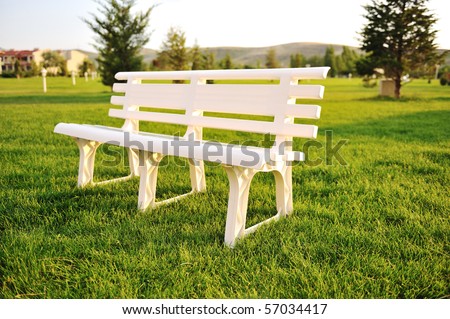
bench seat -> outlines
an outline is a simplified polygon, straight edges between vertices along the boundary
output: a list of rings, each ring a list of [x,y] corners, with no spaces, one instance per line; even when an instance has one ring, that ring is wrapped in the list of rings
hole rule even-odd
[[[287,152],[284,154],[273,152],[270,148],[222,143],[214,141],[206,141],[202,140],[196,141],[187,139],[182,137],[144,132],[129,132],[119,128],[96,125],[63,123],[59,123],[55,128],[53,132],[87,140],[94,140],[100,143],[104,143],[156,153],[167,155],[219,163],[232,166],[243,166],[254,169],[261,170],[268,165],[276,165],[276,162],[285,161],[287,159],[291,161],[304,161],[304,152]]]

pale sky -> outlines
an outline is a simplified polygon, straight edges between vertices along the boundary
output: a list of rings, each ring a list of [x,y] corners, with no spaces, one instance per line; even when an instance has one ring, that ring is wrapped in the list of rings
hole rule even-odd
[[[359,46],[358,34],[364,22],[362,5],[367,4],[371,0],[137,0],[136,9],[144,9],[157,3],[151,14],[149,29],[152,33],[147,48],[160,49],[162,42],[171,26],[178,27],[185,32],[188,46],[192,46],[196,41],[200,47],[230,46],[259,47],[295,42],[315,42]],[[94,34],[81,19],[88,18],[90,13],[98,14],[98,4],[93,0],[0,0],[0,48],[7,49],[83,49],[93,52]],[[439,20],[435,26],[438,31],[437,43],[440,48],[450,49],[450,0],[429,0],[429,8]]]

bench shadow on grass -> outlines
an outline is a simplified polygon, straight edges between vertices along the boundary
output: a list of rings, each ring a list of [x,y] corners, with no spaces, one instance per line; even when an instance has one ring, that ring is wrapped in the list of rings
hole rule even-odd
[[[413,101],[421,101],[425,102],[434,101],[439,101],[450,102],[450,97],[445,96],[423,97],[419,97],[409,96],[405,97],[403,96],[399,99],[392,97],[385,96],[381,96],[376,96],[368,97],[357,99],[355,100],[359,101],[380,102],[387,101],[391,101],[395,103],[407,103]]]
[[[127,221],[123,227],[149,234],[147,240],[158,246],[187,244],[204,244],[222,246],[225,228],[228,197],[228,181],[225,176],[215,176],[204,193],[193,194],[172,203],[162,205],[142,212],[137,209],[139,178],[134,178],[128,181],[103,185],[88,186],[82,189],[74,187],[62,190],[41,193],[36,195],[37,202],[42,204],[42,208],[35,212],[36,220],[44,218],[55,227],[63,231],[77,224],[76,228],[92,232],[92,226],[87,225],[83,226],[86,221],[95,221],[96,227],[110,228]],[[250,194],[247,228],[276,214],[275,183],[273,174],[261,173],[254,177]],[[190,181],[182,181],[188,183],[162,183],[157,186],[157,201],[164,200],[190,191]],[[222,167],[207,168],[214,175],[222,175],[223,172],[214,172]],[[215,186],[213,181],[222,183],[220,187]],[[270,190],[266,192],[260,192],[261,188]],[[169,176],[159,176],[162,180]],[[123,236],[128,237],[126,231]]]

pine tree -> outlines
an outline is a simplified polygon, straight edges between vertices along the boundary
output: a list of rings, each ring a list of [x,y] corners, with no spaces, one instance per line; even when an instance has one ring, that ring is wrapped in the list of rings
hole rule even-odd
[[[84,19],[85,22],[90,28],[97,35],[95,48],[98,50],[99,55],[97,59],[99,66],[99,72],[105,85],[112,86],[115,81],[114,77],[117,72],[122,71],[132,71],[141,70],[143,58],[140,52],[143,47],[149,40],[149,36],[146,32],[149,22],[149,17],[153,6],[146,11],[133,15],[131,12],[135,4],[135,0],[104,0],[104,2],[100,2],[101,8],[99,10],[102,16],[96,16],[92,14],[93,20],[91,21]]]
[[[303,55],[300,53],[296,53],[298,54],[291,54],[290,59],[290,67],[293,68],[297,68],[302,66],[302,63],[304,59]]]
[[[328,46],[325,53],[324,58],[324,63],[325,65],[330,67],[330,75],[331,77],[335,77],[339,72],[337,63],[336,62],[336,58],[334,53],[334,49],[332,46]]]
[[[266,55],[266,62],[265,64],[267,68],[278,68],[279,66],[279,62],[277,61],[276,54],[276,50],[272,48],[273,49],[269,49]]]
[[[216,61],[215,54],[212,52],[208,52],[210,53],[206,53],[203,55],[204,67],[207,70],[215,69],[216,67]]]
[[[436,21],[437,21],[427,8],[427,4],[428,0],[372,0],[371,4],[364,6],[366,12],[364,16],[367,22],[363,27],[361,32],[362,40],[362,49],[368,53],[367,62],[377,67],[383,68],[386,76],[392,78],[395,83],[395,94],[396,98],[400,98],[401,83],[401,79],[404,74],[413,70],[427,63],[429,64],[437,58],[435,39],[437,31],[432,28]]]
[[[158,53],[158,57],[157,58],[160,63],[160,68],[164,70],[187,70],[189,67],[189,54],[188,50],[185,45],[186,41],[185,33],[181,30],[177,28],[171,27],[168,32],[166,39],[162,44],[161,49]]]
[[[225,57],[219,62],[220,67],[223,69],[231,69],[233,68],[233,64],[232,61],[231,56],[227,53]]]
[[[190,51],[190,53],[192,62],[191,69],[194,70],[199,70],[204,69],[204,67],[202,54],[199,46],[196,42]]]
[[[348,75],[349,73],[353,73],[356,71],[355,64],[359,57],[357,53],[346,46],[343,46],[343,50],[340,56],[342,61],[342,65],[340,69],[340,73],[344,75]]]

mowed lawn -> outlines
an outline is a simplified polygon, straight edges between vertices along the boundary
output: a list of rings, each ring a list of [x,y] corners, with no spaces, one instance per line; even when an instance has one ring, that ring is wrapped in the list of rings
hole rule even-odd
[[[98,82],[81,80],[73,87],[69,78],[48,78],[48,93],[42,94],[41,78],[31,79],[0,79],[0,298],[446,298],[450,297],[450,186],[450,87],[419,80],[406,84],[400,101],[377,98],[378,88],[364,89],[360,79],[329,79],[320,82],[326,86],[319,126],[319,144],[309,144],[302,140],[295,140],[296,150],[308,150],[309,161],[294,166],[294,212],[289,217],[263,227],[231,249],[223,245],[228,193],[228,181],[224,170],[215,164],[206,166],[208,191],[144,213],[137,210],[138,178],[122,183],[80,189],[76,188],[79,153],[72,138],[52,133],[58,122],[87,123],[120,126],[121,120],[108,118],[110,90]],[[253,224],[275,214],[275,192],[273,175],[256,174],[250,193],[248,224]],[[157,195],[161,200],[190,190],[188,167],[183,160],[169,158],[160,169]],[[97,155],[96,181],[126,175],[127,167],[120,149],[100,148]],[[206,138],[225,140],[255,140],[254,136],[234,132],[205,130]],[[338,153],[348,165],[342,165],[328,152],[342,140],[348,140]],[[154,128],[167,134],[180,128],[155,123]],[[326,147],[326,131],[331,131],[333,138]]]

